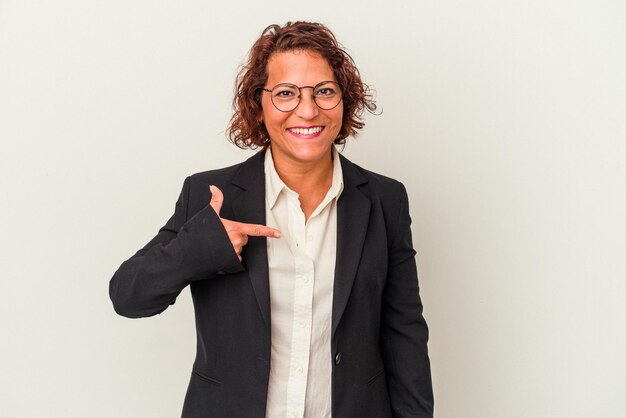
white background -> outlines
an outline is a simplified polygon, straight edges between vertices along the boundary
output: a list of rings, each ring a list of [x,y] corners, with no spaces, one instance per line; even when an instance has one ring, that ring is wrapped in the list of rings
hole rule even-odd
[[[251,45],[266,25],[301,19],[326,22],[352,54],[366,81],[376,89],[382,116],[367,116],[366,130],[346,147],[345,154],[359,164],[403,181],[408,188],[425,314],[431,328],[430,347],[438,418],[622,418],[626,416],[626,5],[622,0],[345,2],[234,1],[217,4],[207,1],[0,1],[0,237],[0,417],[179,417],[195,349],[193,311],[187,289],[167,312],[151,319],[131,320],[115,316],[108,297],[108,281],[119,264],[147,242],[171,214],[183,180],[190,173],[237,163],[250,155],[227,143],[224,133],[230,115],[234,76]]]

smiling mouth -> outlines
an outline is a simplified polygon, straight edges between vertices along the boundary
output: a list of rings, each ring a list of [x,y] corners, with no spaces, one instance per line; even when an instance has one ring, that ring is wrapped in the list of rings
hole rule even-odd
[[[316,127],[304,128],[289,128],[287,129],[288,131],[297,135],[301,135],[303,136],[314,135],[318,134],[325,128],[322,126],[314,126]]]

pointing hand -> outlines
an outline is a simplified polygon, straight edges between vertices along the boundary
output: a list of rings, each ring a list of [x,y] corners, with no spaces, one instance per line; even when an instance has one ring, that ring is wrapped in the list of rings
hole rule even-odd
[[[242,260],[241,255],[241,251],[248,241],[248,236],[262,236],[276,238],[281,238],[281,233],[277,230],[263,225],[242,223],[225,219],[220,216],[220,213],[224,198],[222,191],[217,187],[212,185],[209,187],[212,194],[210,205],[219,217],[227,233],[233,247],[240,261]]]

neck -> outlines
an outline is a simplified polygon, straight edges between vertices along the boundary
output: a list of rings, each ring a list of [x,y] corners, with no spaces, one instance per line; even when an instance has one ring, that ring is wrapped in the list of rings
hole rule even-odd
[[[274,165],[279,176],[286,185],[301,196],[305,196],[322,192],[325,194],[332,184],[333,166],[332,151],[320,160],[309,163],[304,163],[295,161],[273,158]]]

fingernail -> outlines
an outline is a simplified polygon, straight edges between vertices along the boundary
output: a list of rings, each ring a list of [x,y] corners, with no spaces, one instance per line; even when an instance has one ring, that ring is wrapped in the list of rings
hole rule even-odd
[[[282,235],[281,234],[279,231],[275,231],[277,232],[274,232],[274,237],[277,238],[281,238]]]

